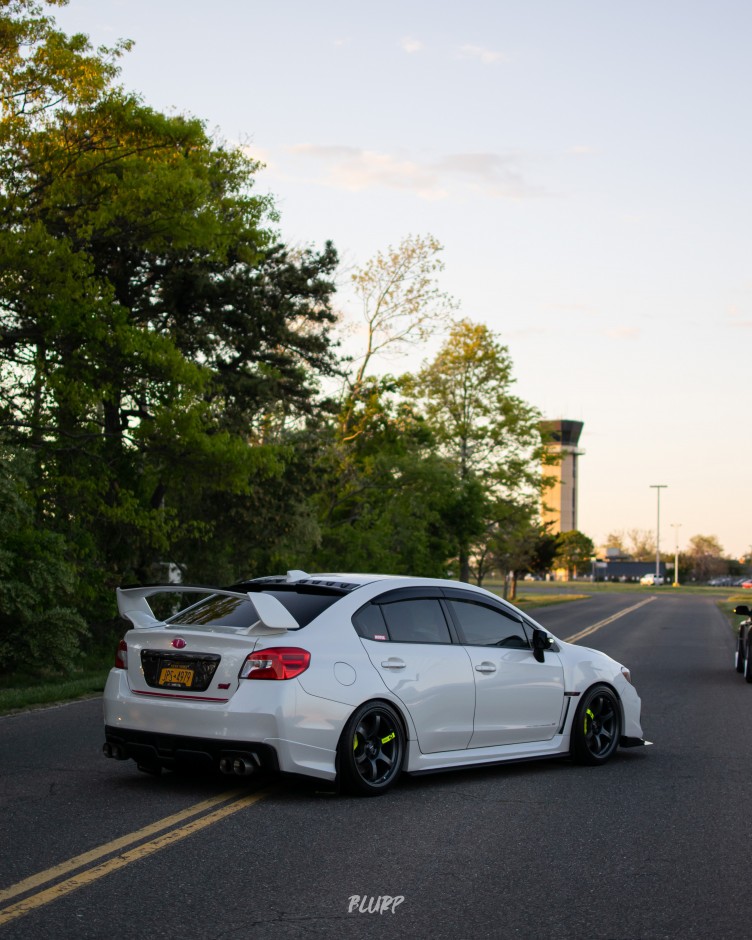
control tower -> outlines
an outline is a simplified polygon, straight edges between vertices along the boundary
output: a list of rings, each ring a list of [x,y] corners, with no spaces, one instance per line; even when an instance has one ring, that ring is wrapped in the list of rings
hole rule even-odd
[[[543,479],[553,480],[553,484],[548,486],[543,493],[541,511],[542,522],[549,525],[548,531],[553,534],[578,529],[578,486],[577,457],[585,453],[577,447],[584,423],[579,421],[558,419],[539,422],[544,439],[544,445],[549,455],[556,457],[556,462],[552,464],[543,463]]]

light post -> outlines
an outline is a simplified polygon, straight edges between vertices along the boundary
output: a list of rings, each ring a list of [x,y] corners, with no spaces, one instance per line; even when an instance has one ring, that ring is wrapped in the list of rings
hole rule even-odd
[[[674,523],[670,525],[675,531],[675,555],[674,574],[674,578],[672,586],[676,587],[680,586],[679,581],[679,534],[678,530],[681,528],[681,524]]]
[[[650,485],[650,488],[656,489],[657,497],[657,515],[656,538],[656,561],[655,580],[657,585],[660,574],[660,493],[661,489],[667,488],[668,485]]]

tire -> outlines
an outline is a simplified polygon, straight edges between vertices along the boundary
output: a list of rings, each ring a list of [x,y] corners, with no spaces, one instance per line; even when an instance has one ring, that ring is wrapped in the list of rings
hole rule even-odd
[[[383,794],[395,784],[401,772],[406,750],[405,734],[401,720],[394,708],[383,702],[369,702],[359,707],[349,719],[340,739],[338,759],[340,776],[343,790],[360,796],[377,796]]]
[[[741,636],[737,641],[734,663],[736,672],[742,674],[745,672],[745,665],[744,644]]]
[[[591,765],[603,764],[610,759],[618,747],[621,733],[621,713],[620,704],[615,693],[607,686],[599,685],[591,688],[584,695],[576,712],[571,734],[571,755],[577,763]]]
[[[748,683],[752,683],[752,652],[749,647],[749,642],[747,642],[744,647],[743,670],[743,674],[745,679]]]

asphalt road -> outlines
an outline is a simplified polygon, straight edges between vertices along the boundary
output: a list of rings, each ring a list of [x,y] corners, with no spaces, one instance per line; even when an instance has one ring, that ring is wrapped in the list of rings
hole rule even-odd
[[[420,938],[747,938],[750,934],[742,889],[752,833],[744,805],[752,767],[752,687],[732,670],[733,636],[710,599],[673,596],[669,589],[656,591],[656,599],[602,626],[582,641],[628,664],[643,702],[643,728],[653,747],[621,751],[605,767],[585,768],[560,760],[404,779],[390,795],[377,799],[342,798],[290,780],[237,786],[222,778],[150,777],[101,756],[101,702],[93,700],[0,719],[0,940],[4,938],[249,938],[358,938],[406,936]],[[636,605],[635,595],[616,594],[540,610],[537,618],[562,639]]]

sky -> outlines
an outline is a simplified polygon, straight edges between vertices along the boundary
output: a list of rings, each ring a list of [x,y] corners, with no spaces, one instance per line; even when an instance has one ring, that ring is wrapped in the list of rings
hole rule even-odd
[[[96,46],[129,37],[136,44],[122,62],[121,82],[155,109],[200,117],[220,138],[244,147],[266,165],[257,175],[258,192],[272,194],[280,213],[279,232],[287,244],[318,246],[332,239],[342,258],[342,291],[336,302],[344,317],[356,319],[360,311],[347,290],[347,272],[410,235],[434,235],[444,247],[440,286],[460,302],[458,315],[486,324],[510,350],[516,382],[513,391],[548,417],[582,420],[578,527],[600,545],[611,532],[657,529],[659,492],[661,552],[686,548],[692,535],[715,535],[729,556],[740,556],[752,546],[749,354],[752,338],[752,124],[750,119],[752,4],[745,0],[385,0],[377,5],[341,0],[74,0],[53,14],[65,32],[85,32]],[[429,344],[381,367],[397,373],[416,369],[437,351]]]

